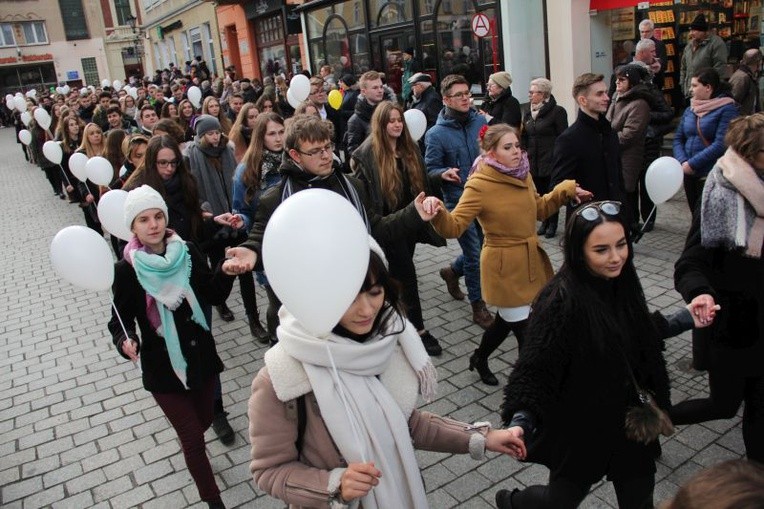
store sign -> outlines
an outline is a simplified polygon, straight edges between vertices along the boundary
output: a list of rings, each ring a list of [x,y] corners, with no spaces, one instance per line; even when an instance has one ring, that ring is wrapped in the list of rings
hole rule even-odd
[[[471,24],[473,33],[479,38],[482,38],[486,36],[490,33],[490,20],[485,14],[479,13],[473,16]]]
[[[67,71],[66,73],[67,81],[77,80],[81,78],[79,78],[79,73],[76,69],[72,71]]]
[[[49,61],[53,60],[53,55],[48,53],[42,54],[23,55],[19,57],[8,57],[0,58],[0,65],[16,64],[20,62],[28,62]]]

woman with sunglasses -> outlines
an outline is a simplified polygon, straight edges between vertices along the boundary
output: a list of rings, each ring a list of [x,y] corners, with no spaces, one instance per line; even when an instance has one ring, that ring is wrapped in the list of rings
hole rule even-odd
[[[501,416],[508,430],[523,440],[527,448],[526,460],[545,465],[550,469],[549,483],[511,491],[501,490],[495,495],[498,508],[575,508],[582,502],[592,485],[605,476],[613,482],[620,509],[645,509],[653,507],[655,459],[659,446],[656,436],[638,442],[627,438],[625,423],[628,408],[639,404],[636,385],[651,393],[660,408],[670,408],[669,381],[662,353],[664,339],[695,326],[702,327],[708,324],[691,312],[702,311],[712,320],[715,311],[700,298],[667,319],[657,312],[650,314],[633,261],[629,228],[619,202],[598,202],[578,207],[568,222],[565,234],[563,266],[535,299],[526,332],[525,345],[505,388]]]
[[[464,232],[474,219],[478,220],[485,236],[480,259],[481,288],[486,302],[499,308],[492,324],[485,330],[478,348],[469,360],[469,370],[476,370],[486,385],[498,385],[498,380],[488,367],[487,359],[513,330],[519,346],[522,350],[531,302],[553,273],[549,258],[539,243],[536,231],[536,221],[545,219],[556,212],[567,202],[591,199],[591,193],[578,187],[573,180],[565,180],[544,196],[537,194],[530,174],[527,154],[521,150],[517,130],[506,124],[498,124],[481,130],[480,143],[484,153],[475,160],[464,188],[464,192],[453,210],[449,213],[437,198],[428,197],[424,204],[433,210],[440,204],[440,210],[432,222],[437,232],[446,238],[456,238]]]
[[[764,112],[731,121],[724,140],[728,148],[710,172],[704,188],[700,207],[689,233],[684,251],[675,266],[675,287],[687,301],[699,295],[722,305],[717,320],[709,329],[693,331],[693,362],[695,369],[708,370],[709,397],[680,402],[672,408],[671,415],[676,424],[688,424],[736,417],[741,404],[745,404],[742,423],[743,439],[748,459],[764,463],[764,264],[761,256],[764,240]]]

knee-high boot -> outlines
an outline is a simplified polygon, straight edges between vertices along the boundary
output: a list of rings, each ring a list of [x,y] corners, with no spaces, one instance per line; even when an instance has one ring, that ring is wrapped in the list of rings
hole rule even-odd
[[[528,319],[523,319],[525,320],[510,323],[511,330],[514,332],[518,345],[519,352],[522,352],[523,345],[526,337],[526,332],[528,323]]]
[[[282,304],[269,284],[264,286],[265,288],[269,303],[266,313],[266,327],[271,336],[270,340],[272,345],[278,342],[277,333],[277,328],[279,324],[278,312]]]
[[[491,325],[484,333],[479,346],[469,360],[469,371],[477,370],[480,377],[483,382],[488,385],[498,385],[498,380],[488,367],[487,360],[491,353],[496,350],[508,335],[511,329],[511,324],[502,319],[497,312],[495,318]]]

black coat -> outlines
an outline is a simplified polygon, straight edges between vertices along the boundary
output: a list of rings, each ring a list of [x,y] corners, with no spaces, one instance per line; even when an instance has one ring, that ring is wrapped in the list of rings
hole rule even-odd
[[[712,370],[717,373],[745,376],[764,376],[764,280],[764,260],[747,257],[736,251],[730,251],[723,248],[704,248],[701,243],[700,213],[695,215],[684,250],[675,266],[675,287],[687,303],[700,294],[710,294],[721,307],[710,327],[693,331],[693,355],[695,368]]]
[[[512,94],[511,88],[506,88],[500,95],[493,99],[487,96],[485,101],[482,106],[482,110],[493,117],[489,123],[489,125],[504,123],[511,125],[519,130],[522,122],[522,115],[519,102]]]
[[[133,266],[123,259],[115,264],[115,277],[113,285],[114,301],[130,338],[138,342],[144,389],[153,392],[181,392],[185,390],[179,379],[174,374],[164,340],[152,327],[146,313],[146,292],[139,283]],[[187,384],[191,389],[200,388],[209,378],[223,371],[223,364],[217,354],[213,335],[191,320],[192,310],[185,300],[173,313],[181,349],[187,364]],[[209,268],[204,257],[192,243],[187,243],[192,265],[190,284],[201,306],[223,304],[231,290],[234,277],[225,275],[219,267],[213,274]],[[113,342],[121,356],[128,358],[121,352],[121,344],[126,338],[116,314],[113,310],[108,326]],[[136,322],[140,331],[140,339],[136,331]]]
[[[517,411],[529,414],[535,423],[536,432],[525,438],[528,449],[528,460],[549,467],[553,474],[581,484],[594,483],[606,474],[612,479],[626,479],[649,475],[655,471],[654,456],[658,442],[647,445],[627,440],[624,429],[626,410],[638,401],[626,362],[626,358],[641,388],[652,391],[659,406],[669,408],[669,380],[662,354],[663,338],[687,328],[675,316],[669,322],[658,313],[650,314],[654,327],[652,336],[635,334],[616,308],[615,290],[610,282],[592,276],[589,283],[574,282],[558,274],[540,293],[530,316],[524,348],[504,390],[502,420],[507,425]],[[583,298],[595,300],[589,309],[600,309],[612,319],[605,326],[589,322],[581,302]],[[685,320],[691,317],[685,312]]]
[[[444,108],[442,98],[434,86],[429,86],[422,94],[419,99],[419,100],[412,104],[412,108],[420,110],[424,113],[427,121],[427,130],[434,126],[440,112]]]
[[[339,111],[339,129],[336,135],[336,139],[341,146],[340,148],[345,149],[345,133],[347,130],[347,125],[349,120],[355,112],[355,108],[360,92],[359,90],[350,88],[345,91]]]
[[[346,140],[345,144],[348,154],[352,154],[370,134],[370,121],[376,106],[369,103],[363,96],[359,96],[356,104],[354,113],[350,118],[347,125]]]
[[[531,116],[530,103],[524,106],[522,139],[523,145],[527,151],[532,175],[536,177],[550,177],[552,172],[552,156],[556,138],[568,128],[567,114],[564,108],[558,106],[554,97],[550,96],[549,100],[539,110],[535,119]]]
[[[263,238],[266,226],[275,209],[281,204],[285,179],[291,180],[293,193],[312,188],[331,190],[344,196],[344,191],[339,180],[340,176],[337,170],[327,178],[316,179],[314,175],[305,172],[290,160],[283,163],[279,171],[282,175],[282,182],[266,190],[261,196],[247,241],[240,245],[255,251],[258,255],[255,270],[263,270],[261,251]],[[415,209],[413,202],[398,211],[383,217],[376,212],[362,183],[354,177],[346,176],[360,197],[371,228],[371,234],[380,245],[388,245],[403,239],[415,238],[424,223]]]
[[[620,153],[618,137],[602,114],[597,121],[582,111],[579,111],[577,120],[556,139],[553,154],[551,188],[566,179],[574,179],[580,187],[594,193],[593,200],[615,200],[623,202],[625,197],[621,171]]]

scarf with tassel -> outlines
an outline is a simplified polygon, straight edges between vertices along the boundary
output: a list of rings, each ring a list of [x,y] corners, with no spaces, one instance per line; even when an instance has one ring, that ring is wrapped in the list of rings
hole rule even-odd
[[[468,177],[477,171],[479,171],[479,167],[482,163],[492,168],[501,173],[524,181],[530,170],[529,160],[526,152],[523,150],[519,166],[512,168],[508,167],[486,154],[478,156],[473,163],[468,175]]]

